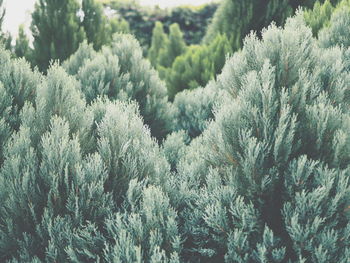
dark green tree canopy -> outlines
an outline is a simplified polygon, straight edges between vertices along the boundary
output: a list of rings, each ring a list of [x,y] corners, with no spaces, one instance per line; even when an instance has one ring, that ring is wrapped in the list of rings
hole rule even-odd
[[[82,25],[86,34],[86,37],[89,43],[93,43],[93,45],[96,50],[100,50],[103,45],[110,44],[112,41],[112,37],[114,33],[118,32],[129,33],[129,25],[125,20],[116,18],[108,18],[105,13],[103,6],[101,3],[95,0],[82,0],[82,6],[83,18]]]
[[[174,62],[171,68],[167,69],[165,78],[167,83],[169,97],[172,101],[174,97],[178,92],[187,89],[194,89],[200,87],[204,87],[210,80],[214,79],[216,75],[220,73],[225,63],[227,55],[228,57],[232,50],[229,41],[225,35],[217,35],[215,39],[209,45],[195,46],[190,46],[184,54],[177,57]]]
[[[19,30],[14,49],[14,52],[17,57],[22,57],[26,58],[27,61],[32,61],[32,49],[31,51],[29,40],[25,32],[24,26],[23,24],[19,26]]]
[[[55,0],[39,0],[35,5],[35,9],[32,15],[32,20],[31,29],[34,40],[34,55],[33,59],[40,70],[46,71],[51,60],[60,60],[61,62],[68,58],[71,54],[75,52],[85,37],[85,33],[83,28],[80,24],[80,17],[77,15],[81,6],[77,0],[69,0],[65,1]]]

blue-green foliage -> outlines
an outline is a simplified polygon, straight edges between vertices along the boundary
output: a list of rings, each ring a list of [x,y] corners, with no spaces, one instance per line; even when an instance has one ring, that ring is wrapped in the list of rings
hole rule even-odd
[[[349,216],[348,212],[349,192],[350,137],[348,131],[350,123],[349,112],[349,102],[345,95],[348,88],[349,75],[342,57],[342,50],[338,48],[321,49],[299,16],[288,21],[285,30],[272,26],[263,32],[261,41],[252,35],[246,39],[244,48],[227,62],[222,74],[218,77],[217,88],[225,89],[231,96],[231,100],[226,100],[215,115],[215,119],[203,133],[187,147],[187,152],[178,163],[179,175],[170,190],[185,222],[183,231],[185,237],[184,254],[193,261],[197,258],[211,262],[284,262],[290,260],[304,262],[346,262],[349,257]]]
[[[106,218],[118,216],[119,211],[123,214],[121,205],[125,199],[131,181],[162,185],[169,168],[156,143],[151,137],[138,114],[136,106],[118,102],[99,101],[90,107],[83,106],[82,110],[89,112],[96,126],[88,126],[92,138],[82,140],[80,130],[74,129],[77,120],[73,116],[72,123],[66,112],[58,108],[43,131],[37,127],[44,127],[44,123],[33,118],[35,126],[25,122],[11,138],[5,151],[5,160],[1,170],[1,178],[0,191],[5,201],[1,205],[0,247],[2,260],[14,258],[26,263],[37,257],[48,262],[63,262],[69,257],[74,262],[93,262],[104,255],[117,241],[105,231],[105,225],[111,224]],[[47,78],[53,80],[61,74],[62,87],[72,87],[71,94],[80,92],[69,84],[71,80],[61,68],[53,68],[50,76],[50,70]],[[80,110],[66,100],[62,102],[68,112]],[[94,142],[89,148],[89,153],[85,153],[83,145],[90,141]],[[35,108],[25,114],[40,114],[41,108]],[[168,245],[160,243],[157,248],[160,250]],[[34,134],[42,134],[38,140]],[[79,250],[80,245],[85,253]],[[178,248],[174,247],[171,252]],[[47,110],[49,116],[51,111]]]
[[[140,262],[149,258],[157,262],[157,258],[176,260],[181,247],[181,241],[177,229],[176,213],[167,201],[154,204],[153,210],[149,211],[153,196],[158,195],[162,200],[165,195],[160,188],[170,172],[170,166],[139,114],[137,103],[116,101],[112,102],[107,98],[100,98],[87,105],[80,82],[66,73],[64,69],[56,65],[52,66],[45,77],[31,70],[22,60],[11,60],[5,51],[1,51],[3,66],[1,90],[3,95],[1,101],[1,145],[0,196],[2,201],[0,207],[0,261],[26,262],[84,262],[109,261],[120,242],[126,244],[122,237],[113,236],[113,225],[118,224],[117,218],[126,218],[133,213],[139,213],[144,229],[142,243],[137,235],[129,238],[130,242],[139,243]],[[169,219],[163,234],[154,237],[154,231],[161,213]],[[132,221],[126,220],[122,227],[126,229],[136,227]],[[139,201],[135,195],[143,196],[143,201]],[[153,242],[151,247],[143,244]],[[145,217],[143,210],[148,213]]]
[[[171,120],[173,112],[171,105],[168,103],[166,86],[159,78],[156,72],[147,60],[143,58],[141,48],[136,40],[130,35],[123,35],[117,34],[111,47],[104,47],[101,52],[97,53],[93,51],[91,46],[84,44],[77,51],[64,65],[68,73],[72,74],[80,83],[82,91],[88,103],[90,103],[99,96],[107,96],[112,100],[133,100],[138,103],[140,112],[145,122],[150,128],[153,136],[161,140],[169,132],[173,125]]]
[[[116,35],[112,46],[97,52],[84,43],[63,67],[53,64],[45,76],[32,71],[24,61],[11,59],[6,51],[0,51],[0,134],[0,262],[236,262],[348,262],[350,257],[350,116],[349,107],[350,55],[346,37],[339,34],[349,22],[350,17],[343,12],[332,15],[329,26],[321,30],[319,40],[313,37],[312,30],[305,25],[303,13],[288,20],[284,28],[272,25],[263,31],[259,39],[254,33],[245,39],[243,48],[228,59],[222,73],[205,87],[179,93],[172,104],[167,101],[166,88],[150,65],[142,56],[140,47],[131,36]],[[174,132],[165,137],[171,128]]]
[[[345,1],[339,4],[339,5],[332,14],[330,18],[329,26],[320,31],[319,36],[320,41],[320,45],[324,47],[329,47],[337,45],[341,45],[345,47],[350,47],[350,38],[348,29],[350,24],[350,1]]]
[[[177,94],[173,103],[175,107],[175,130],[185,130],[191,137],[195,137],[199,135],[206,129],[208,122],[214,118],[215,105],[220,105],[224,99],[226,92],[217,88],[215,82],[211,82],[204,88],[200,87],[196,89],[192,90],[185,90]]]
[[[169,134],[164,141],[162,147],[163,145],[163,150],[166,158],[170,164],[173,170],[174,169],[175,169],[178,164],[179,160],[185,155],[186,151],[186,147],[190,140],[190,139],[186,131],[182,130],[179,130],[179,131]]]
[[[26,102],[33,102],[36,96],[36,86],[39,85],[41,79],[40,74],[36,71],[32,72],[28,63],[22,59],[16,59],[14,60],[10,59],[10,53],[0,48],[0,165],[2,162],[3,152],[3,148],[13,131],[18,129],[20,124],[20,113]]]

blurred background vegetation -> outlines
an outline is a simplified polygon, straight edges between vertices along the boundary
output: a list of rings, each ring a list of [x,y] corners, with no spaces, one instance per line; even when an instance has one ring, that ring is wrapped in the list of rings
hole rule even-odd
[[[160,78],[166,82],[169,100],[173,101],[177,93],[184,90],[203,87],[220,72],[228,56],[241,49],[245,36],[253,31],[258,33],[272,22],[282,26],[288,17],[294,14],[298,8],[306,9],[305,16],[315,35],[322,27],[327,25],[333,10],[339,1],[335,0],[320,1],[310,0],[224,0],[196,6],[189,5],[163,9],[157,6],[143,6],[136,0],[84,0],[80,2],[76,0],[61,1],[53,0],[40,0],[35,4],[30,29],[31,37],[27,36],[23,25],[19,26],[18,35],[15,39],[8,33],[2,32],[0,36],[1,41],[6,48],[12,51],[13,56],[24,57],[34,66],[45,74],[52,60],[66,61],[75,51],[84,40],[92,44],[96,51],[100,50],[103,46],[112,44],[114,33],[132,33],[141,45],[144,57],[148,58],[153,67],[158,71]],[[0,16],[0,27],[6,13],[3,7]],[[4,0],[0,0],[2,6]]]

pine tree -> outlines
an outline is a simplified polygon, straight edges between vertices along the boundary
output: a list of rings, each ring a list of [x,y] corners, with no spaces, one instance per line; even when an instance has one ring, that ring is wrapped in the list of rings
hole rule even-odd
[[[224,65],[226,56],[231,53],[231,48],[228,39],[224,36],[218,35],[213,42],[208,45],[194,46],[189,47],[185,53],[176,58],[171,68],[166,73],[166,82],[167,80],[169,98],[173,100],[176,93],[186,89],[193,89],[201,86],[203,87],[220,72]]]
[[[84,15],[82,25],[86,34],[86,37],[89,43],[93,43],[95,50],[100,50],[103,45],[111,44],[113,34],[118,32],[121,33],[121,32],[125,33],[129,32],[129,25],[125,20],[116,18],[109,18],[105,15],[103,7],[101,3],[94,0],[82,0],[82,11]]]
[[[2,27],[4,20],[6,12],[6,10],[3,5],[4,5],[4,1],[2,0],[0,0],[0,44],[4,46],[6,50],[12,50],[12,37],[10,33],[8,32],[4,32],[2,31]]]
[[[183,157],[186,153],[186,147],[189,143],[190,142],[190,138],[185,130],[179,130],[168,135],[162,144],[163,151],[166,158],[170,165],[172,170],[176,170],[178,163]]]
[[[79,3],[75,0],[59,1],[61,0],[41,0],[35,4],[35,9],[32,15],[31,29],[34,40],[33,44],[34,48],[33,56],[34,64],[38,66],[40,70],[45,71],[48,69],[51,60],[58,60],[63,61],[76,51],[80,43],[84,40],[85,36],[84,30],[80,25],[80,17],[77,15],[80,8]]]
[[[304,12],[304,19],[308,26],[312,28],[313,34],[316,37],[318,33],[323,27],[327,27],[329,23],[330,18],[334,10],[333,6],[329,0],[326,0],[322,5],[319,1],[315,2],[315,4],[312,10],[308,10]]]
[[[168,68],[172,66],[172,64],[177,57],[185,52],[186,48],[186,44],[183,38],[183,34],[180,29],[179,25],[175,23],[176,24],[172,24],[169,28],[169,41],[165,44],[165,48],[160,51],[159,57],[159,61],[158,63],[161,67]]]
[[[130,26],[128,22],[125,19],[116,17],[109,18],[108,29],[110,35],[109,36],[109,43],[113,41],[113,35],[116,33],[126,33],[124,34],[130,33]]]
[[[18,59],[12,60],[9,52],[0,48],[0,94],[1,92],[0,106],[0,165],[2,164],[3,148],[9,138],[13,132],[19,129],[20,123],[20,116],[22,108],[24,107],[26,103],[33,103],[36,95],[36,87],[40,84],[41,78],[39,73],[30,69],[30,65],[23,59]]]
[[[289,5],[288,0],[281,1],[277,0],[260,1],[258,0],[224,0],[222,2],[214,15],[212,23],[209,26],[206,34],[204,38],[204,43],[209,43],[214,40],[218,34],[224,34],[229,38],[233,52],[241,48],[244,37],[252,30],[259,32],[273,21],[274,21],[278,24],[282,24],[285,19],[292,13],[292,9]]]
[[[31,54],[32,51],[29,45],[29,40],[25,32],[24,26],[23,24],[19,26],[19,30],[14,49],[14,51],[17,57],[21,57],[26,58],[27,61],[32,61]]]
[[[62,64],[62,66],[66,71],[69,75],[76,75],[80,69],[84,64],[86,61],[96,56],[96,53],[92,45],[93,44],[88,44],[86,40],[79,46],[78,50],[65,61]]]
[[[102,4],[93,0],[82,0],[82,10],[84,14],[82,24],[86,33],[86,37],[89,43],[93,43],[95,49],[98,50],[105,44],[109,41],[107,39],[109,34],[107,26],[108,24],[107,18],[103,12],[103,8]]]
[[[166,45],[169,41],[167,36],[164,32],[163,25],[161,22],[157,21],[153,29],[152,33],[152,37],[151,46],[148,52],[148,57],[151,63],[154,67],[158,66],[159,55],[162,49],[163,50],[166,46]]]
[[[304,13],[288,19],[284,27],[272,25],[258,34],[251,33],[245,40],[242,49],[227,60],[221,74],[204,87],[178,93],[173,104],[167,103],[166,88],[148,61],[143,58],[141,48],[133,36],[116,34],[111,45],[98,52],[85,42],[61,68],[57,63],[52,65],[45,75],[32,70],[25,60],[12,58],[8,51],[0,50],[0,262],[231,262],[334,262],[347,263],[350,257],[350,133],[349,89],[350,69],[349,33],[345,30],[350,23],[349,9],[335,9],[327,26],[320,30],[318,39],[314,38],[312,30],[306,26]],[[167,133],[162,129],[172,127],[174,131],[160,145],[151,135],[164,139]]]
[[[324,25],[322,30],[319,33],[319,37],[321,46],[326,47],[326,48],[338,45],[341,45],[345,47],[350,47],[350,36],[347,29],[350,24],[350,1],[344,0],[338,4],[329,18],[329,22]]]
[[[131,197],[128,202],[131,208],[128,213],[118,214],[107,220],[106,224],[109,235],[115,237],[115,244],[106,247],[105,252],[105,258],[107,262],[150,262],[154,263],[159,262],[180,263],[181,239],[178,229],[176,212],[171,206],[169,198],[163,193],[161,189],[152,186],[145,189],[142,194],[138,193],[140,189],[139,185],[132,184],[128,193],[128,197]]]

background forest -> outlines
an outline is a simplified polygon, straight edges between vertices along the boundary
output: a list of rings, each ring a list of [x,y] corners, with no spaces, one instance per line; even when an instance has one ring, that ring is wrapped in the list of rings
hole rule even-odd
[[[295,0],[225,0],[201,6],[182,6],[171,9],[143,7],[137,1],[115,0],[38,0],[33,11],[29,36],[22,25],[16,38],[1,30],[6,9],[0,8],[0,262],[147,262],[154,263],[201,262],[308,263],[350,263],[350,0],[329,1]]]

